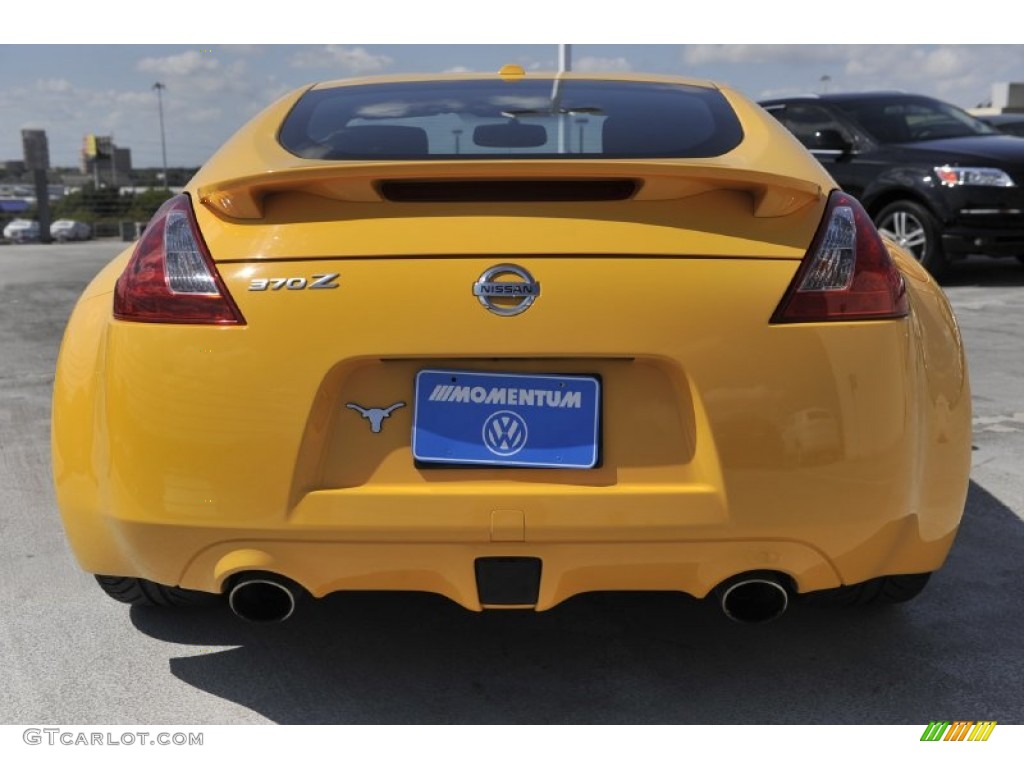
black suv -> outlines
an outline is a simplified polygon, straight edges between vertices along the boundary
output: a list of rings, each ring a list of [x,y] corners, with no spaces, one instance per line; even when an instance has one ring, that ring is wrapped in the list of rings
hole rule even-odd
[[[956,107],[928,97],[894,92],[833,94],[764,100],[761,105],[784,124],[818,159],[843,189],[859,198],[880,229],[913,253],[934,275],[942,274],[953,260],[972,254],[1024,257],[1024,139],[1003,134]]]

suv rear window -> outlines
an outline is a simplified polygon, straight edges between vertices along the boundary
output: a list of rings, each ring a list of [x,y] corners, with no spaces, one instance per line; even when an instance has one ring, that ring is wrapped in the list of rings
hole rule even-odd
[[[703,87],[656,83],[543,79],[507,81],[489,80],[428,81],[346,86],[312,90],[302,96],[283,123],[278,140],[287,151],[304,158],[328,160],[534,158],[699,158],[719,156],[738,146],[743,137],[741,125],[728,102],[719,91]]]

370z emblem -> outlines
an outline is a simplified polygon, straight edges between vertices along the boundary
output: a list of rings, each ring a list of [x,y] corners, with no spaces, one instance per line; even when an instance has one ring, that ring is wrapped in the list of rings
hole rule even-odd
[[[266,278],[252,279],[248,288],[249,291],[255,291],[302,290],[335,289],[340,287],[338,283],[339,273],[330,273],[328,274],[316,274],[309,278],[301,277],[275,278],[264,279]]]

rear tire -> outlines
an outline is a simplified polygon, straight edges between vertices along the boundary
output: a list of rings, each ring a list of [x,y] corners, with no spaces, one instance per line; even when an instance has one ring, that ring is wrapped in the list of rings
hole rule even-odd
[[[197,607],[211,603],[217,597],[208,593],[176,587],[172,587],[139,578],[96,575],[96,581],[106,594],[116,600],[130,605],[169,608]]]
[[[858,584],[841,587],[835,592],[839,602],[852,606],[885,605],[902,603],[911,600],[922,592],[929,580],[931,573],[884,576]]]
[[[898,200],[882,209],[875,218],[876,225],[880,233],[887,235],[909,252],[936,278],[945,275],[948,270],[949,264],[943,250],[940,223],[927,208],[910,200]]]

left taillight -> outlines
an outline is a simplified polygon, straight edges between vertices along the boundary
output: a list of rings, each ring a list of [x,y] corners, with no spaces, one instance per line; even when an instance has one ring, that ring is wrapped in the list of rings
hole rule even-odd
[[[800,323],[838,321],[891,319],[905,317],[909,312],[905,283],[871,219],[856,199],[842,192],[834,191],[830,196],[822,222],[790,286],[772,317],[772,323]]]
[[[116,284],[114,296],[114,316],[119,320],[156,323],[238,325],[246,322],[225,287],[199,231],[189,196],[182,194],[169,199],[156,213],[139,241],[129,262]]]

